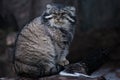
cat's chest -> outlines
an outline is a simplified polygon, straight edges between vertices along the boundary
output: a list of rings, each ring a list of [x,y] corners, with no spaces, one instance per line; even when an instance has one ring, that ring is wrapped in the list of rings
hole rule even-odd
[[[55,42],[64,43],[69,41],[68,38],[68,37],[67,33],[63,33],[60,29],[48,29],[48,31],[50,35]]]

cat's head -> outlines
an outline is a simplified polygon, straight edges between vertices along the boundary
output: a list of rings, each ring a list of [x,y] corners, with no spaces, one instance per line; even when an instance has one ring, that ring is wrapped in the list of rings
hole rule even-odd
[[[43,16],[46,22],[51,26],[57,27],[66,26],[70,25],[75,23],[75,7],[71,6],[65,6],[58,4],[60,5],[56,4],[57,5],[53,4],[54,5],[49,4],[47,5],[46,6],[46,10]]]

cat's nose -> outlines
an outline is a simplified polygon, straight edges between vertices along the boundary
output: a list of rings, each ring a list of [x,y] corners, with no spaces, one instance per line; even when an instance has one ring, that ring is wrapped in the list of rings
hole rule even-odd
[[[57,20],[58,20],[62,17],[60,16],[61,15],[57,16]]]
[[[57,18],[57,22],[58,21],[61,19]]]

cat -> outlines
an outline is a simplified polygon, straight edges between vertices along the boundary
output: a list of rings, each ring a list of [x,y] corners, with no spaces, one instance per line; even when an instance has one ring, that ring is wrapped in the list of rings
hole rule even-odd
[[[60,72],[62,69],[62,67],[69,64],[69,62],[66,58],[70,44],[73,38],[75,30],[75,21],[76,23],[75,16],[75,7],[71,6],[67,6],[60,4],[47,4],[46,7],[46,9],[41,16],[36,18],[28,24],[25,26],[23,28],[18,35],[16,41],[15,49],[14,62],[14,67],[17,74],[21,76],[30,77],[41,77],[54,74]]]

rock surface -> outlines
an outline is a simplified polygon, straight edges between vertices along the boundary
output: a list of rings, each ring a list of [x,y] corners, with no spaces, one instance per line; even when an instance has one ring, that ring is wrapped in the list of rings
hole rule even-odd
[[[104,65],[99,69],[92,73],[91,76],[97,76],[93,78],[83,77],[85,76],[75,77],[71,77],[65,76],[55,75],[41,78],[37,79],[33,79],[20,77],[8,78],[0,78],[0,80],[120,80],[120,63],[117,62],[119,61],[113,61],[115,62],[110,62]]]

